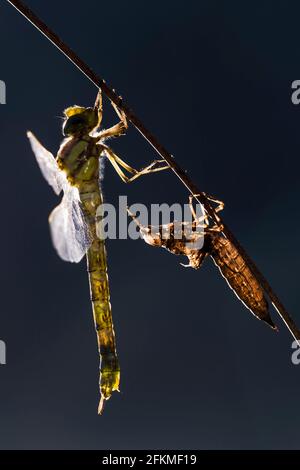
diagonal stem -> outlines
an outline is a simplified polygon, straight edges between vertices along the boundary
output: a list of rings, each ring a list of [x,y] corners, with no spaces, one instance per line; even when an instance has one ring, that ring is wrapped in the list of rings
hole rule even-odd
[[[173,157],[159,142],[156,138],[144,125],[116,92],[106,84],[106,82],[93,71],[77,54],[54,33],[41,19],[20,0],[6,0],[13,6],[54,45],[98,88],[100,88],[110,100],[118,106],[125,113],[127,118],[150,144],[155,150],[168,164],[175,174],[187,188],[192,195],[197,195],[196,200],[204,206],[207,212],[216,223],[224,226],[223,233],[235,246],[241,255],[248,264],[253,274],[264,289],[270,300],[292,335],[297,340],[300,346],[300,332],[294,322],[266,279],[249,256],[231,231],[219,216],[217,217],[214,209],[211,205],[205,194],[199,190],[186,173],[177,163]]]

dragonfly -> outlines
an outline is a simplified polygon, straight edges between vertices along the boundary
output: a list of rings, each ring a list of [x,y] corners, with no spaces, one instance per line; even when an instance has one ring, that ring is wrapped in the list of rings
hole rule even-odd
[[[63,196],[60,203],[51,213],[49,217],[50,230],[54,246],[59,256],[66,261],[77,263],[86,255],[93,315],[100,357],[100,375],[99,379],[100,397],[98,413],[102,414],[104,404],[111,396],[114,391],[119,391],[120,381],[120,366],[117,353],[115,332],[113,324],[108,275],[107,256],[104,240],[97,230],[97,211],[103,202],[101,174],[104,158],[108,159],[121,179],[126,183],[132,182],[141,176],[169,168],[163,160],[155,160],[149,165],[140,170],[136,170],[120,158],[105,142],[109,139],[125,134],[128,128],[127,116],[115,104],[111,103],[119,119],[118,123],[107,129],[100,129],[103,115],[102,94],[100,88],[94,107],[71,106],[64,111],[63,131],[64,139],[55,158],[38,140],[31,131],[27,133],[32,149],[43,176],[58,196],[63,191]]]
[[[212,225],[205,209],[201,206],[201,216],[198,216],[193,204],[194,198],[200,195],[190,195],[189,200],[189,206],[192,216],[192,222],[174,222],[157,226],[142,225],[136,216],[127,208],[128,212],[139,228],[141,238],[149,245],[164,248],[173,254],[187,256],[189,264],[183,266],[199,269],[207,256],[210,256],[229,286],[240,300],[250,311],[255,317],[269,325],[273,330],[277,330],[269,312],[269,306],[260,283],[256,279],[246,261],[231,241],[222,234],[223,228],[217,213],[224,209],[224,202],[206,193],[201,193],[210,201],[218,205],[215,209],[216,217],[216,223]]]

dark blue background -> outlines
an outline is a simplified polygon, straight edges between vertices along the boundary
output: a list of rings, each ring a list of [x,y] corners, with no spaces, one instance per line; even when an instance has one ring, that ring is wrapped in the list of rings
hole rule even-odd
[[[223,448],[300,448],[300,368],[291,364],[291,336],[274,312],[280,331],[277,335],[253,317],[235,297],[209,259],[199,272],[183,269],[176,257],[145,245],[142,241],[120,240],[108,242],[112,304],[122,371],[121,392],[108,401],[104,416],[97,417],[98,391],[98,359],[85,264],[75,265],[63,263],[52,249],[46,217],[58,200],[41,177],[24,132],[30,128],[54,154],[62,138],[60,129],[62,110],[72,104],[90,105],[94,101],[96,88],[6,2],[0,2],[0,79],[7,83],[7,105],[0,105],[1,139],[1,264],[0,275],[1,297],[0,338],[7,343],[7,366],[0,366],[0,447],[6,449]],[[291,82],[300,78],[299,28],[300,2],[212,0],[190,1],[115,2],[57,0],[50,2],[30,0],[26,2],[122,95],[203,190],[216,195],[227,203],[223,216],[264,273],[299,325],[299,205],[300,108],[291,103]],[[107,202],[117,203],[118,194],[127,194],[129,202],[186,202],[187,193],[172,174],[162,174],[140,180],[126,187],[107,164],[104,189]],[[130,164],[140,168],[156,155],[132,127],[128,136],[113,142],[113,148]],[[106,126],[116,121],[106,101]]]

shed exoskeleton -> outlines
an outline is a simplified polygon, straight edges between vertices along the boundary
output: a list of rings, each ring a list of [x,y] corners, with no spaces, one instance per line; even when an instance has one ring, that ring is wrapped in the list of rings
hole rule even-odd
[[[178,222],[175,222],[157,227],[142,225],[134,214],[132,214],[128,208],[128,213],[134,220],[139,227],[140,233],[145,242],[152,246],[162,247],[174,254],[187,256],[189,264],[183,266],[199,269],[207,256],[211,257],[230,287],[236,295],[253,314],[257,318],[267,323],[272,329],[277,330],[277,329],[270,316],[268,303],[261,286],[252,272],[246,261],[239,253],[237,249],[231,241],[225,237],[222,232],[223,228],[222,224],[210,225],[207,212],[202,217],[198,217],[193,206],[193,200],[194,196],[190,196],[189,200],[189,204],[193,219],[192,222],[183,222],[179,224],[183,227],[189,224],[191,230],[182,230],[180,239],[178,236]],[[224,203],[211,196],[206,193],[206,197],[211,201],[218,204],[215,210],[216,214],[224,208]],[[197,247],[197,242],[202,235],[203,238],[201,248]],[[174,236],[177,229],[177,237]],[[196,229],[200,227],[202,231]]]

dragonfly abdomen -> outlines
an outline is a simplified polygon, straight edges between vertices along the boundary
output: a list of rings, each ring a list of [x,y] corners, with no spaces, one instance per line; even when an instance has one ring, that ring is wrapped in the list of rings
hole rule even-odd
[[[268,303],[266,299],[262,288],[252,273],[247,264],[234,245],[226,238],[220,234],[209,234],[211,247],[210,248],[210,254],[221,273],[237,296],[255,316],[269,324],[272,328],[276,328],[269,314]]]
[[[87,255],[91,297],[96,332],[97,334],[100,357],[100,383],[101,399],[99,407],[99,412],[101,412],[105,400],[109,399],[113,391],[119,390],[120,374],[120,368],[116,351],[115,335],[113,326],[108,279],[106,257],[106,252],[104,242],[100,240],[95,240],[89,250]]]
[[[86,219],[89,225],[93,240],[87,254],[87,264],[89,276],[90,289],[94,320],[97,337],[100,356],[100,389],[101,397],[98,412],[101,413],[103,408],[104,402],[109,399],[113,391],[119,391],[120,375],[120,369],[116,349],[116,343],[113,325],[110,298],[106,251],[104,241],[97,237],[96,228],[96,215],[97,209],[102,203],[102,198],[97,179],[81,185],[80,190],[80,196]]]

